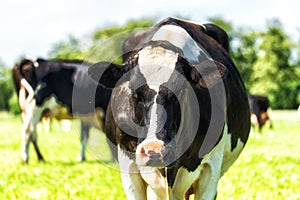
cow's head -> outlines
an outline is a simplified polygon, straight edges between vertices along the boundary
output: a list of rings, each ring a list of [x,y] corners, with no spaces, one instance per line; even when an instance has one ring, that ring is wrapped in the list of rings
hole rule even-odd
[[[21,79],[25,79],[29,84],[31,87],[35,89],[37,85],[39,80],[45,76],[49,71],[50,69],[47,65],[45,60],[39,58],[35,58],[31,59],[28,58],[24,59],[14,67],[14,76],[19,80],[17,81],[21,81]]]
[[[121,143],[129,137],[132,141],[127,145],[127,149],[138,165],[143,165],[161,167],[170,165],[186,150],[191,142],[194,138],[199,124],[199,104],[193,105],[198,100],[193,89],[202,90],[207,90],[208,87],[213,87],[227,72],[226,67],[221,63],[211,60],[205,60],[198,64],[191,64],[181,56],[181,51],[169,43],[161,42],[150,43],[139,50],[122,65],[115,64],[107,62],[101,62],[89,68],[89,73],[92,78],[98,81],[105,86],[114,89],[111,99],[111,107],[114,119],[119,130]],[[194,112],[194,116],[190,115]]]
[[[15,68],[20,71],[18,71],[20,82],[23,77],[34,89],[36,87],[37,83],[35,71],[36,70],[36,66],[38,66],[38,64],[35,59],[23,59]]]

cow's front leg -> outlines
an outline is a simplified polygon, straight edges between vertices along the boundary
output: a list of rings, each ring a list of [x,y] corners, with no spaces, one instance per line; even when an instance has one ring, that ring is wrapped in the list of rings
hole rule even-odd
[[[81,123],[81,148],[80,161],[85,161],[86,159],[86,149],[88,142],[90,126],[87,124],[85,124],[82,120]]]
[[[22,114],[23,122],[21,133],[22,135],[21,149],[22,163],[28,163],[29,161],[29,148],[30,142],[33,142],[34,147],[39,161],[44,161],[43,157],[39,149],[37,142],[37,137],[36,130],[37,124],[40,120],[41,113],[41,109],[38,109],[35,105],[35,101],[33,101],[26,105],[26,113]]]
[[[39,162],[43,162],[45,161],[39,149],[37,141],[37,136],[36,129],[35,129],[32,134],[31,140],[32,142],[37,155],[38,160]]]
[[[202,166],[202,169],[198,182],[196,182],[194,190],[195,190],[195,200],[203,200],[201,199],[210,200],[214,200],[217,194],[217,189],[218,183],[220,176],[220,170],[216,169],[213,168],[210,164],[206,163],[205,162]]]
[[[21,157],[22,161],[20,162],[24,163],[28,163],[29,159],[29,145],[31,140],[30,136],[31,137],[30,129],[29,124],[23,123],[21,133],[22,140],[21,143]]]
[[[36,106],[34,106],[31,121],[30,119],[30,123],[31,137],[30,138],[32,142],[37,155],[38,160],[39,162],[43,162],[45,161],[40,151],[37,140],[37,125],[41,120],[42,113],[44,109]]]
[[[143,179],[147,184],[148,185],[147,192],[147,198],[152,200],[164,200],[169,199],[169,194],[167,182],[165,177],[163,177],[159,170],[156,168],[152,167],[148,167],[144,166],[142,167],[140,166],[139,168],[141,175]]]
[[[202,168],[200,174],[198,181],[196,181],[194,186],[195,196],[194,200],[203,200],[201,199],[213,200],[216,198],[217,192],[217,188],[219,180],[222,174],[222,168],[224,153],[224,148],[226,147],[226,143],[231,140],[227,133],[227,126],[225,126],[223,136],[220,142],[216,145],[212,151],[203,158],[202,162],[200,167]]]
[[[31,120],[28,122],[24,122],[22,128],[21,134],[22,134],[21,150],[22,156],[22,163],[28,163],[29,161],[29,150],[30,142],[32,142],[37,155],[38,161],[40,162],[44,162],[44,159],[39,149],[37,141],[37,135],[36,130],[37,124],[38,123]]]
[[[21,155],[22,163],[28,163],[29,161],[29,146],[31,141],[33,130],[34,132],[34,126],[32,126],[33,112],[34,106],[34,102],[32,102],[30,103],[25,105],[25,109],[23,113],[22,111],[22,115],[23,123],[21,129]]]
[[[124,153],[122,149],[118,146],[118,159],[120,167],[122,182],[125,193],[128,200],[146,200],[147,198],[146,194],[147,188],[146,184],[143,180],[136,165],[133,160],[132,160]]]

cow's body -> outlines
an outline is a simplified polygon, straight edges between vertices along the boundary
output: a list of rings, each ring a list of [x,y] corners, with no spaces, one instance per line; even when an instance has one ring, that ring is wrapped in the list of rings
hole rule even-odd
[[[227,47],[221,46],[228,41],[217,42],[220,38],[227,39],[227,35],[218,27],[210,25],[206,31],[206,26],[171,18],[167,18],[153,28],[134,34],[124,42],[124,55],[125,61],[122,66],[105,62],[99,63],[88,70],[92,77],[108,87],[114,87],[106,118],[106,132],[109,144],[120,165],[123,186],[128,199],[182,199],[194,193],[196,199],[215,199],[219,179],[237,158],[246,143],[250,129],[249,110],[245,88],[238,72],[226,51]],[[215,27],[215,33],[206,34],[210,29],[209,27]],[[221,36],[215,39],[210,36],[215,34]]]
[[[250,108],[251,118],[251,124],[253,128],[258,124],[259,132],[261,132],[263,126],[267,123],[270,128],[273,128],[273,125],[270,116],[271,109],[268,98],[266,96],[258,95],[248,94],[248,99]]]
[[[50,61],[41,59],[33,60],[25,59],[13,67],[13,76],[15,85],[19,99],[19,103],[22,113],[23,122],[22,131],[22,145],[21,149],[23,162],[28,162],[29,156],[29,144],[32,142],[37,153],[38,159],[42,162],[44,159],[37,144],[36,125],[43,116],[54,117],[59,120],[64,119],[71,119],[76,118],[81,120],[81,137],[82,147],[80,160],[85,160],[85,149],[88,139],[88,133],[91,126],[101,129],[103,129],[103,120],[110,96],[111,91],[100,86],[87,75],[87,69],[90,64],[79,61]],[[99,95],[95,99],[95,92]]]

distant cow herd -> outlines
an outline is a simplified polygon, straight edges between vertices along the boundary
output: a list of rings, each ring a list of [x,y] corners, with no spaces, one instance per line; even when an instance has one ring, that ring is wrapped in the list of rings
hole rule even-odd
[[[251,125],[258,125],[260,131],[264,124],[272,125],[270,117],[270,106],[267,97],[247,94],[242,79],[229,54],[228,35],[219,27],[212,24],[201,24],[174,18],[166,18],[154,26],[131,35],[123,42],[123,64],[117,64],[105,61],[93,64],[82,61],[32,59],[24,59],[13,67],[13,77],[23,120],[22,131],[22,162],[29,163],[29,144],[33,144],[39,161],[45,161],[38,145],[36,125],[45,116],[61,119],[79,119],[81,123],[81,137],[82,147],[80,155],[82,162],[86,159],[85,152],[89,135],[89,130],[92,126],[104,131],[114,159],[119,163],[124,190],[128,199],[188,199],[193,194],[195,199],[216,199],[219,180],[240,155],[247,141]]]
[[[37,124],[44,116],[54,117],[58,119],[71,119],[75,118],[81,120],[81,138],[82,146],[80,158],[83,162],[86,158],[85,153],[85,148],[88,142],[89,130],[91,126],[98,128],[103,130],[104,120],[106,109],[110,98],[111,90],[101,86],[90,77],[86,72],[91,64],[80,61],[51,61],[40,59],[33,60],[25,59],[13,67],[13,78],[18,95],[23,120],[22,133],[22,143],[21,147],[22,155],[22,162],[28,163],[29,157],[29,144],[32,142],[39,161],[45,161],[38,147],[36,130]]]

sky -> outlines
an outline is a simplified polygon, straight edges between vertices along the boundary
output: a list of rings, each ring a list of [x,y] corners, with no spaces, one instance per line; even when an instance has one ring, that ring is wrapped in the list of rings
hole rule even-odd
[[[86,37],[98,28],[104,27],[108,25],[124,25],[129,19],[138,19],[144,17],[156,17],[160,19],[171,16],[183,16],[199,23],[206,23],[209,17],[219,16],[232,23],[234,27],[248,27],[258,30],[262,30],[266,27],[267,21],[275,18],[279,19],[282,23],[286,33],[290,36],[293,41],[298,41],[300,36],[300,1],[292,0],[253,0],[249,1],[243,0],[171,0],[118,0],[53,0],[49,1],[43,0],[0,0],[0,61],[9,67],[14,65],[18,58],[22,55],[47,58],[48,53],[52,49],[54,44],[67,39],[70,34],[81,39]]]

